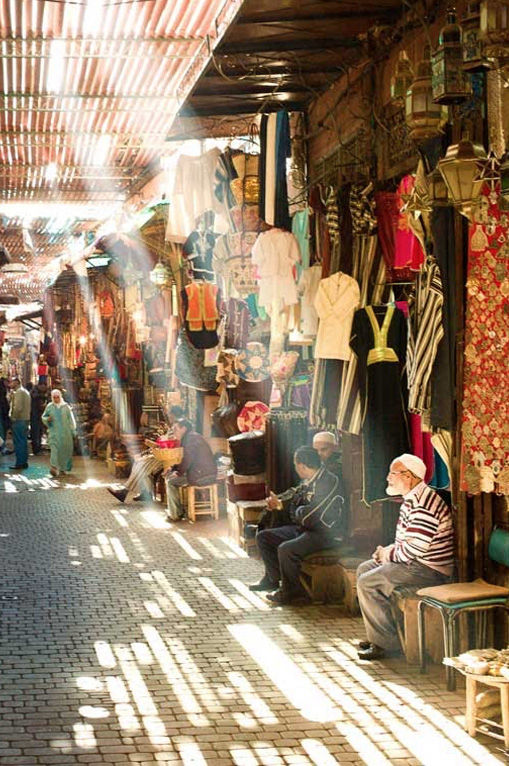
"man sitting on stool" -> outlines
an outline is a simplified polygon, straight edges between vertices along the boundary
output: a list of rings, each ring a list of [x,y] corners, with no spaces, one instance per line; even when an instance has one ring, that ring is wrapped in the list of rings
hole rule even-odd
[[[301,446],[294,453],[295,470],[302,481],[298,486],[290,489],[278,496],[271,492],[267,502],[269,511],[278,512],[278,523],[282,525],[257,531],[256,539],[265,567],[265,573],[261,581],[249,587],[255,591],[276,591],[266,597],[275,604],[288,604],[304,597],[305,593],[299,579],[301,562],[305,556],[316,551],[333,547],[339,542],[343,499],[339,492],[339,480],[322,465],[318,454],[314,448]],[[282,586],[277,590],[280,581]]]
[[[411,454],[406,453],[396,458],[391,464],[387,479],[387,495],[403,497],[396,531],[395,542],[385,547],[378,546],[371,560],[362,563],[357,570],[357,594],[366,630],[368,641],[359,643],[358,655],[360,659],[373,660],[384,656],[386,652],[399,650],[397,627],[392,614],[390,599],[394,589],[400,586],[419,588],[443,584],[449,580],[453,571],[454,555],[453,524],[451,511],[439,495],[423,482],[427,468],[421,459]]]
[[[215,483],[217,475],[217,466],[212,452],[209,445],[203,436],[192,430],[192,423],[184,418],[179,418],[174,425],[174,436],[180,443],[183,448],[183,457],[181,462],[175,466],[165,476],[167,495],[168,520],[177,520],[182,518],[184,512],[181,504],[178,487],[189,486],[205,486]]]

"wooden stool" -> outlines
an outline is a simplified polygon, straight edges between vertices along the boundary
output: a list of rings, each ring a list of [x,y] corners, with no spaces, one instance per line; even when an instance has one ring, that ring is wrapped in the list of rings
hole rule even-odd
[[[475,737],[477,732],[489,735],[504,742],[505,748],[509,750],[509,680],[501,677],[480,676],[464,673],[466,680],[466,715],[465,728],[470,736]],[[502,720],[501,724],[497,722],[483,718],[482,711],[478,711],[476,700],[478,683],[499,689]],[[490,726],[490,731],[486,731],[486,724]]]
[[[187,514],[188,518],[191,522],[195,522],[197,515],[212,515],[216,521],[219,519],[219,505],[217,484],[200,486],[194,485],[179,487],[182,505],[187,509]]]

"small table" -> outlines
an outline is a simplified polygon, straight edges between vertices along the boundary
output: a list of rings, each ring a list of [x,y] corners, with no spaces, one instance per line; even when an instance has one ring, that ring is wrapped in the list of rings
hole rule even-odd
[[[468,673],[456,667],[465,676],[466,682],[466,705],[465,728],[470,736],[475,737],[477,732],[482,733],[500,740],[504,741],[505,748],[509,751],[509,679],[500,676],[478,675]],[[502,724],[489,719],[485,719],[478,715],[476,699],[477,691],[477,685],[480,683],[499,689],[502,720]],[[484,721],[492,727],[501,730],[502,734],[495,731],[488,731],[478,726],[477,721]]]

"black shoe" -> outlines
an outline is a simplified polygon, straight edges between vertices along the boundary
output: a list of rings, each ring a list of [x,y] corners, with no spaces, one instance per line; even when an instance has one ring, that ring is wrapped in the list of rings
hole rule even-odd
[[[357,650],[365,650],[370,648],[371,646],[371,642],[362,640],[357,643]]]
[[[28,464],[22,464],[24,465],[18,465],[10,466],[8,467],[12,470],[21,470],[26,469],[28,468]]]
[[[107,491],[116,498],[119,502],[123,503],[124,502],[126,498],[128,493],[128,489],[124,488],[120,490],[115,490],[111,488],[107,488]]]
[[[382,648],[374,644],[369,644],[368,648],[358,650],[358,655],[359,659],[370,661],[378,659],[385,657],[385,650]]]
[[[310,601],[304,593],[297,593],[285,590],[281,588],[272,593],[268,593],[266,597],[269,601],[275,605],[294,605],[303,604]]]
[[[277,589],[280,584],[276,581],[271,581],[268,577],[264,576],[259,582],[252,584],[248,586],[250,591],[273,591]]]

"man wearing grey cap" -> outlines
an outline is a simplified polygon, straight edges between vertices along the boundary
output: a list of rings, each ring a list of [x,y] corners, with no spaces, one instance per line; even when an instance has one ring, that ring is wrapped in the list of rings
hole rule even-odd
[[[439,495],[424,482],[427,467],[421,459],[411,454],[406,453],[396,458],[391,464],[387,479],[386,493],[391,496],[403,496],[396,531],[395,542],[385,547],[378,546],[370,560],[361,564],[357,571],[357,593],[368,640],[359,643],[358,656],[364,660],[373,660],[384,656],[386,652],[398,651],[400,647],[396,625],[392,613],[390,599],[395,588],[400,586],[417,588],[442,584],[449,580],[453,572],[454,552],[453,521],[451,511]]]

